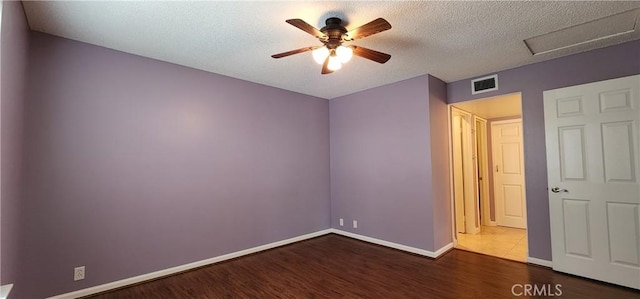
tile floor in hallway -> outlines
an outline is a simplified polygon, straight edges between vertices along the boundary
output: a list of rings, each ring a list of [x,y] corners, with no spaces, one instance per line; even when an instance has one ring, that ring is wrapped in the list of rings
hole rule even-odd
[[[525,229],[521,229],[498,226],[482,226],[479,234],[458,234],[458,241],[457,248],[499,257],[523,262],[527,262],[527,234]]]

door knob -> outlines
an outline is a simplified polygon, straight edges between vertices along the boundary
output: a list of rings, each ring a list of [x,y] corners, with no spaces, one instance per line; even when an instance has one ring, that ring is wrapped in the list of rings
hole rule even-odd
[[[564,192],[568,192],[568,190],[566,189],[561,189],[558,187],[554,187],[550,190],[555,193]]]

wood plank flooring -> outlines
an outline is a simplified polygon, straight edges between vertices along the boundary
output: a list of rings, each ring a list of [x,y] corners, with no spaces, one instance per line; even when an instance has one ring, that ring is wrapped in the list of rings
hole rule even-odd
[[[184,273],[89,297],[95,299],[128,298],[354,298],[514,298],[511,287],[515,284],[535,284],[540,288],[546,288],[555,293],[555,284],[561,284],[562,298],[640,298],[640,292],[630,289],[559,273],[545,268],[454,249],[437,260],[419,256],[333,234],[332,234],[204,267]],[[518,286],[514,290],[520,295],[525,290]]]

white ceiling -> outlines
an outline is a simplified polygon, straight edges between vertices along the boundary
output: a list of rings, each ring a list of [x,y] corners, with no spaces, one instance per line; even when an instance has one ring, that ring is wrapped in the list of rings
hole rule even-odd
[[[522,114],[521,101],[521,93],[515,93],[506,95],[483,99],[453,104],[456,107],[486,119],[492,119],[508,117],[519,116]]]
[[[531,55],[522,40],[639,7],[640,1],[566,2],[477,2],[445,1],[440,2],[400,1],[374,2],[367,1],[311,2],[228,2],[186,2],[146,1],[102,2],[24,1],[24,6],[31,29],[67,38],[267,85],[329,99],[429,73],[448,82],[480,75],[640,38],[640,30],[630,33],[536,56]],[[383,65],[357,57],[333,74],[320,75],[321,67],[314,62],[309,52],[275,60],[270,55],[281,52],[320,44],[314,37],[286,23],[285,19],[300,18],[318,28],[322,27],[326,17],[339,16],[348,22],[347,29],[352,29],[379,17],[386,19],[394,28],[352,43],[393,55],[391,60]]]

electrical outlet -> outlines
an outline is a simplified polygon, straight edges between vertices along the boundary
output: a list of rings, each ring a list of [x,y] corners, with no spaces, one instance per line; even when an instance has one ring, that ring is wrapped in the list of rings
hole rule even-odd
[[[344,226],[344,219],[342,218],[339,219],[339,224],[340,226]]]
[[[85,277],[85,266],[81,266],[79,267],[75,267],[74,270],[74,281],[83,280]]]
[[[358,223],[357,220],[353,220],[353,228],[357,228],[358,227]]]

